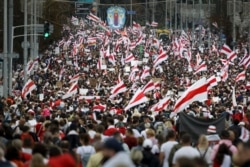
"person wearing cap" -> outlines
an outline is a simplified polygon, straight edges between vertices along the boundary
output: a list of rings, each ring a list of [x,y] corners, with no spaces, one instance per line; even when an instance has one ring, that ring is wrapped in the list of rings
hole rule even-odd
[[[104,142],[103,155],[104,156],[103,163],[103,167],[110,167],[121,166],[125,166],[134,167],[134,165],[130,157],[129,158],[129,154],[126,153],[123,148],[122,143],[121,143],[114,138],[112,137],[108,139]]]
[[[220,139],[219,135],[218,135],[216,130],[216,126],[212,125],[209,125],[208,130],[207,128],[207,133],[206,137],[209,143],[209,146],[212,147],[219,142]]]
[[[143,149],[142,154],[143,152],[143,158],[141,162],[142,165],[147,165],[149,167],[160,167],[160,162],[157,156],[156,156],[152,153],[153,145],[154,147],[152,140],[148,139],[145,139],[143,143]]]

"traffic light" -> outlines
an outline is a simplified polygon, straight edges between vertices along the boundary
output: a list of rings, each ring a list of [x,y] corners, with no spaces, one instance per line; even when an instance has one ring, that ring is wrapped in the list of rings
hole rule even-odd
[[[44,25],[44,32],[43,36],[46,38],[48,38],[50,34],[50,25],[47,21]]]

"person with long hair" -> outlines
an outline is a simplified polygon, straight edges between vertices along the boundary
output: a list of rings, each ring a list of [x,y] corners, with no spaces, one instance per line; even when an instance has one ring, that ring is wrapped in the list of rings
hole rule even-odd
[[[213,162],[213,167],[230,167],[231,165],[231,156],[232,154],[230,150],[226,144],[221,144],[218,149],[218,151]]]
[[[212,164],[211,157],[212,150],[210,146],[209,145],[209,141],[208,141],[206,136],[205,135],[201,135],[199,138],[198,142],[197,149],[199,152],[201,156],[201,158],[203,158],[207,163],[207,164],[211,165]]]

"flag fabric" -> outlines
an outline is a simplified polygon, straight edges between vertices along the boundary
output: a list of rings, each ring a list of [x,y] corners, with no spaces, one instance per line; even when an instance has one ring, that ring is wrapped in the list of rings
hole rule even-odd
[[[59,81],[61,81],[64,71],[64,66],[62,66],[61,70],[60,68],[59,77]]]
[[[31,60],[27,63],[26,72],[27,70],[27,75],[30,75],[31,72],[35,66],[36,64],[37,66],[39,58],[35,58],[37,59]]]
[[[80,77],[80,76],[81,75],[77,74],[75,75],[70,79],[69,83],[78,82],[78,81]]]
[[[230,61],[234,61],[235,58],[237,58],[237,55],[235,51],[232,51],[231,53],[227,55],[227,59]]]
[[[243,58],[240,60],[239,64],[240,66],[245,64],[250,58],[249,54],[245,54]]]
[[[207,99],[207,93],[208,95],[206,78],[203,78],[197,81],[185,91],[181,97],[176,101],[174,108],[174,112],[175,114],[179,113],[179,112],[184,110],[188,104],[190,104],[195,101],[202,101]]]
[[[155,85],[153,81],[151,79],[142,89],[143,92],[146,93],[155,89]]]
[[[103,60],[102,61],[102,56],[100,56],[97,63],[97,68],[98,70],[102,70]]]
[[[87,19],[91,20],[95,22],[100,22],[102,20],[100,18],[91,13],[87,16]]]
[[[229,76],[228,71],[229,70],[223,70],[221,73],[221,79],[224,83],[228,78],[228,74]]]
[[[153,27],[157,27],[158,25],[158,23],[154,21],[152,21],[151,26]]]
[[[235,81],[237,82],[243,80],[243,82],[246,78],[246,74],[245,70],[243,71],[236,76]]]
[[[78,88],[78,82],[74,82],[70,87],[68,91],[67,91],[65,95],[62,96],[62,99],[66,99],[73,96],[73,95],[77,94]]]
[[[29,94],[34,90],[36,89],[36,86],[33,80],[29,79],[25,85],[24,86],[21,93],[22,97],[22,98],[26,98],[28,94]]]
[[[235,87],[233,87],[232,90],[232,103],[235,108],[237,105],[235,93]]]
[[[218,26],[217,22],[213,22],[212,25],[216,28],[218,28]]]
[[[228,45],[224,44],[221,49],[220,52],[221,53],[222,53],[228,56],[232,51]]]
[[[105,110],[107,106],[99,103],[99,104],[94,105],[92,109],[94,111],[100,112]]]
[[[133,60],[135,60],[135,57],[132,53],[125,58],[125,63],[128,63],[132,61]]]
[[[162,99],[155,105],[150,109],[153,111],[158,112],[163,110],[166,109],[166,108],[169,104],[171,101],[171,100],[167,95],[166,97]]]
[[[124,110],[126,111],[133,107],[146,102],[148,101],[148,99],[145,95],[143,91],[140,89],[137,90],[137,91],[129,102],[127,106],[126,106]]]
[[[208,80],[207,78],[208,90],[209,90],[213,87],[218,85],[218,82],[216,77],[215,76],[214,74],[213,76],[211,76]]]
[[[111,91],[111,96],[109,97],[113,98],[119,94],[124,92],[127,91],[126,85],[125,85],[123,81],[120,82],[115,86],[114,87]]]
[[[80,100],[86,100],[87,102],[91,102],[93,100],[99,100],[102,98],[99,96],[81,96],[77,99]]]
[[[141,75],[141,79],[142,81],[146,79],[146,77],[149,77],[150,75],[150,68],[149,67],[145,67]]]
[[[201,57],[199,53],[199,51],[196,55],[196,66],[198,67],[202,61]]]
[[[154,61],[154,65],[153,66],[155,67],[164,61],[167,60],[168,57],[166,51],[164,51],[159,55],[158,55],[156,59]]]
[[[196,74],[202,71],[207,71],[207,66],[205,62],[203,62],[203,63],[199,65],[196,69],[195,73],[193,74]]]
[[[79,25],[79,19],[76,17],[72,16],[71,21],[72,24],[76,26]]]

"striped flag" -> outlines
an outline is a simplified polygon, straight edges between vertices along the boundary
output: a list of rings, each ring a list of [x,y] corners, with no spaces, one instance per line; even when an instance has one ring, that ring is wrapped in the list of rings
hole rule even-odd
[[[21,93],[22,97],[22,98],[26,98],[28,94],[29,94],[34,90],[36,89],[36,86],[33,80],[29,79],[24,86]]]
[[[140,89],[137,90],[137,91],[129,102],[127,106],[126,106],[124,110],[126,111],[133,107],[146,102],[148,101],[148,99],[145,95],[143,91]]]
[[[207,85],[206,78],[202,78],[196,82],[186,90],[183,94],[176,102],[174,108],[174,113],[176,114],[181,111],[183,111],[186,107],[188,105],[195,101],[200,101],[207,100],[207,96],[208,92],[207,89]]]
[[[76,82],[72,84],[69,89],[66,93],[66,94],[62,96],[62,99],[66,99],[73,96],[73,95],[77,94],[78,88],[78,82]]]
[[[220,52],[221,53],[222,53],[228,56],[232,51],[228,45],[224,44],[221,49]]]
[[[237,82],[242,80],[243,82],[246,78],[246,74],[245,70],[243,71],[236,76],[235,81]]]
[[[119,94],[124,92],[127,91],[126,85],[125,85],[123,81],[119,82],[111,91],[111,96],[109,97],[113,98]]]
[[[207,66],[205,62],[202,63],[202,64],[197,67],[195,73],[193,74],[196,74],[202,71],[207,71]]]

